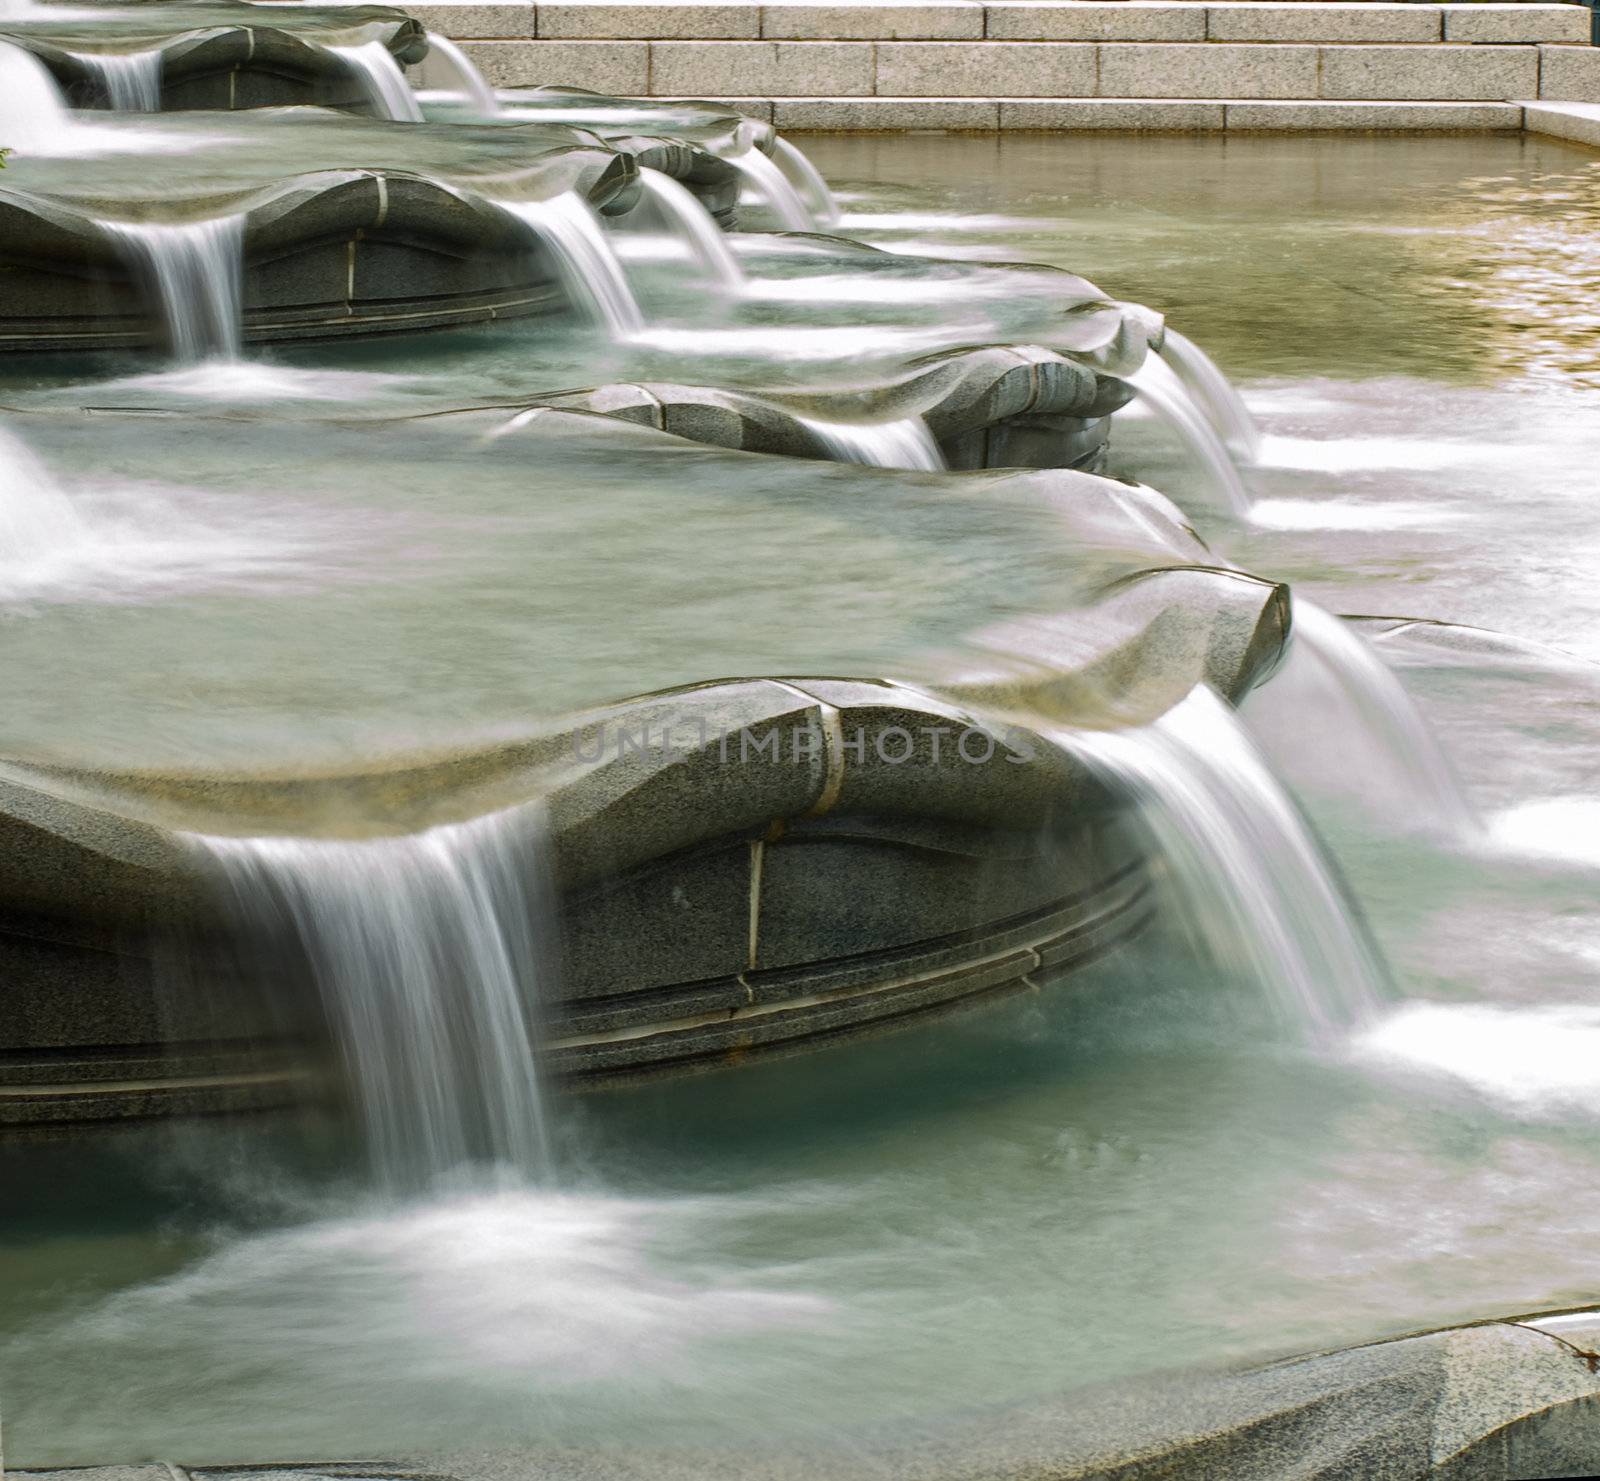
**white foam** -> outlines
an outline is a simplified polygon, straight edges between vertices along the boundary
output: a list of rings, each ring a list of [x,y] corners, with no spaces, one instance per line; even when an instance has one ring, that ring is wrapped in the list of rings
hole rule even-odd
[[[1427,528],[1452,522],[1452,514],[1418,501],[1361,501],[1345,499],[1308,499],[1268,498],[1256,501],[1250,508],[1249,517],[1252,523],[1263,528],[1290,531],[1373,531]]]
[[[1491,819],[1487,831],[1491,844],[1510,852],[1600,867],[1600,800],[1584,797],[1539,799],[1503,810]]]
[[[1578,1109],[1590,1114],[1600,1113],[1600,1007],[1585,1005],[1521,1007],[1419,1003],[1401,1008],[1356,1037],[1351,1047],[1358,1058],[1447,1077],[1518,1111]]]
[[[1367,470],[1431,470],[1482,464],[1486,458],[1484,444],[1427,439],[1388,437],[1316,439],[1271,435],[1262,438],[1258,460],[1261,465],[1299,471],[1348,472]]]

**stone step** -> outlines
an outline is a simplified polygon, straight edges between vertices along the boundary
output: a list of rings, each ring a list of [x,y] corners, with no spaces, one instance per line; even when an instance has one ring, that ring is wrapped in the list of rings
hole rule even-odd
[[[951,41],[508,40],[466,40],[463,47],[496,87],[561,83],[614,94],[662,97],[757,97],[769,99],[1140,99],[1496,102],[1511,99],[1600,101],[1600,49],[1573,46],[1445,43],[1382,44]]]
[[[450,0],[407,7],[426,25],[456,39],[799,41],[1011,41],[1273,43],[1362,43],[1494,45],[1585,44],[1590,38],[1591,17],[1586,5],[1533,3],[1413,3],[1252,0],[1215,4],[1193,0],[946,0],[867,0],[863,3],[830,4],[799,0],[704,3],[687,0],[645,5],[604,0],[553,0],[549,3],[479,3],[475,0]]]
[[[905,98],[822,97],[773,100],[726,96],[713,101],[773,124],[784,133],[945,131],[958,132],[1073,132],[1083,131],[1186,132],[1518,132],[1524,128],[1524,105],[1511,102],[1402,102],[1378,100],[1299,101],[1155,99]],[[1586,137],[1576,130],[1567,137]]]

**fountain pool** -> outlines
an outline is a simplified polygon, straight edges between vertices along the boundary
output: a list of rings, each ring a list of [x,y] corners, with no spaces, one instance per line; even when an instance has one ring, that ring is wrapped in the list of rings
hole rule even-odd
[[[604,1452],[649,1471],[653,1451],[691,1445],[736,1469],[742,1456],[831,1444],[842,1475],[884,1437],[921,1433],[933,1418],[1158,1372],[1324,1347],[1444,1322],[1593,1300],[1592,1232],[1600,1217],[1600,1076],[1587,1046],[1600,1020],[1600,925],[1591,828],[1600,726],[1590,495],[1600,400],[1591,342],[1600,268],[1575,246],[1600,222],[1600,165],[1581,149],[1534,140],[817,139],[807,149],[838,195],[844,232],[985,274],[1000,255],[1087,270],[1114,295],[1168,312],[1241,386],[1263,434],[1250,508],[1229,514],[1155,423],[1119,417],[1112,466],[1174,494],[1219,552],[1341,614],[1400,672],[1446,743],[1480,826],[1443,839],[1406,828],[1405,785],[1336,684],[1295,687],[1296,651],[1241,712],[1322,833],[1390,966],[1391,992],[1313,1043],[1256,990],[1159,929],[1049,992],[827,1055],[561,1101],[542,1178],[488,1172],[401,1196],[360,1183],[338,1135],[320,1119],[136,1131],[95,1143],[0,1144],[0,1179],[26,1199],[6,1222],[0,1351],[9,1458],[29,1466],[162,1456],[198,1463],[349,1458],[512,1446],[534,1456]],[[14,727],[42,751],[135,748],[166,766],[289,745],[387,685],[448,719],[554,674],[508,640],[484,651],[470,636],[556,595],[565,563],[510,497],[394,475],[293,488],[269,459],[241,469],[228,449],[291,425],[298,445],[383,433],[300,421],[325,386],[355,415],[546,388],[596,340],[578,327],[536,368],[511,328],[472,337],[288,350],[222,396],[229,421],[175,436],[152,499],[198,502],[222,530],[278,543],[268,581],[313,588],[311,603],[271,618],[272,592],[183,590],[119,613],[76,592],[7,608]],[[685,479],[682,527],[657,528],[634,480],[604,491],[632,543],[664,541],[670,598],[733,563],[763,621],[739,627],[725,663],[790,672],[801,651],[843,664],[907,665],[947,612],[1005,621],[1014,583],[1050,588],[1026,523],[988,526],[963,502],[952,531],[936,498],[909,522],[868,490],[873,480],[941,477],[774,462],[745,553],[699,555],[692,516],[721,496]],[[111,477],[107,449],[133,450],[195,406],[175,376],[55,361],[7,367],[4,393],[35,450],[87,507]],[[779,291],[807,271],[761,273],[767,243],[738,244],[767,316],[735,342],[645,341],[756,383],[845,375],[865,330]],[[339,575],[346,620],[407,659],[305,699],[319,640],[331,674],[360,655],[314,614],[355,507],[383,491],[360,533],[381,555]],[[866,615],[828,600],[799,626],[763,594],[761,524],[776,507],[796,536],[791,553],[883,604]],[[607,572],[582,573],[598,635],[638,634],[651,605],[629,565],[613,577],[631,623],[606,623]],[[856,488],[840,567],[805,491],[819,475]],[[73,651],[97,672],[53,712],[35,676]],[[157,651],[187,677],[161,697],[136,693],[130,650]],[[254,648],[238,729],[228,689],[236,640]],[[917,287],[956,270],[896,259],[891,277]],[[607,685],[603,664],[572,662],[571,684]],[[453,561],[417,554],[422,525]],[[416,558],[427,603],[400,589]]]

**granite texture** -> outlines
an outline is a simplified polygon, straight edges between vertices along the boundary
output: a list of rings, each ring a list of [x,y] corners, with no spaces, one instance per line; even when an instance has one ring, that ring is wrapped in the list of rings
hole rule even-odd
[[[1054,0],[995,0],[986,7],[986,37],[997,40],[1129,41],[1200,41],[1206,38],[1207,10],[1202,6],[1149,3],[1145,0],[1121,0],[1104,4],[1083,0],[1072,3],[1058,3]]]
[[[1095,47],[1076,43],[980,42],[886,42],[876,46],[876,92],[888,96],[1015,97],[1092,95],[1095,90]]]
[[[943,0],[937,3],[816,4],[796,0],[792,3],[767,4],[761,7],[761,36],[776,39],[977,39],[984,35],[986,7],[971,0]]]
[[[1514,95],[1519,97],[1568,102],[1600,103],[1600,48],[1540,47],[1539,52],[1540,62],[1537,92],[1523,91]]]
[[[634,3],[609,3],[605,0],[577,0],[565,3],[538,3],[536,24],[538,37],[556,39],[626,39],[691,38],[744,39],[761,36],[761,8],[748,4],[680,3],[643,5]]]
[[[1077,99],[1073,100],[1008,101],[999,104],[1001,130],[1108,130],[1189,132],[1220,130],[1224,125],[1224,105],[1218,102],[1171,99]]]
[[[1285,45],[1271,47],[1209,43],[1203,46],[1156,44],[1110,44],[1100,47],[1099,96],[1121,98],[1184,98],[1229,99],[1316,97],[1320,49],[1313,46]]]
[[[1458,1327],[1246,1369],[1172,1374],[1100,1385],[1011,1407],[960,1410],[916,1424],[847,1428],[827,1440],[736,1453],[697,1450],[690,1445],[513,1450],[431,1455],[363,1463],[359,1474],[368,1481],[519,1481],[533,1475],[545,1481],[811,1481],[822,1475],[838,1481],[1234,1481],[1519,1481],[1600,1474],[1600,1380],[1584,1353],[1530,1320]],[[354,1468],[325,1462],[287,1468],[231,1469],[214,1463],[190,1472],[196,1481],[344,1481]],[[171,1481],[150,1467],[122,1466],[71,1472],[12,1472],[26,1481]]]
[[[1535,96],[1540,70],[1539,54],[1533,47],[1467,46],[1416,47],[1372,45],[1368,46],[1328,46],[1321,49],[1321,86],[1300,96],[1339,99],[1384,100],[1495,101]]]
[[[660,95],[756,94],[775,99],[811,95],[837,96],[870,95],[873,91],[873,45],[853,42],[789,41],[733,42],[712,46],[690,42],[652,42],[650,50],[650,92]]]
[[[641,41],[468,41],[461,48],[494,87],[515,88],[557,83],[614,94],[647,94],[651,92],[649,43]]]
[[[1444,7],[1444,40],[1451,42],[1484,43],[1562,43],[1586,45],[1590,38],[1591,17],[1588,6],[1575,4],[1484,4],[1452,5]]]
[[[1444,6],[1414,3],[1306,3],[1274,4],[1256,0],[1246,0],[1242,3],[1207,6],[1207,39],[1224,42],[1389,42],[1424,43],[1441,41]]]
[[[1523,110],[1525,128],[1529,131],[1567,139],[1574,142],[1600,146],[1600,103],[1537,104],[1528,103]]]
[[[1438,131],[1477,132],[1518,132],[1522,127],[1522,107],[1509,103],[1374,102],[1325,100],[1228,103],[1225,107],[1226,126],[1229,130],[1314,132],[1319,131],[1415,132]]]

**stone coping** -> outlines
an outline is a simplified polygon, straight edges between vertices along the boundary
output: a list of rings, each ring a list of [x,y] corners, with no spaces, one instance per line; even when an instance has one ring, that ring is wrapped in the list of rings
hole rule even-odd
[[[1584,4],[1521,0],[1511,4],[1365,0],[1246,0],[1240,4],[1200,0],[880,0],[834,3],[805,0],[678,0],[650,6],[624,0],[436,0],[404,7],[427,27],[457,39],[768,40],[980,40],[1363,42],[1502,44],[1586,43],[1590,21]]]
[[[746,1481],[1021,1481],[1135,1481],[1160,1475],[1195,1481],[1355,1481],[1523,1481],[1532,1477],[1582,1477],[1600,1473],[1600,1309],[1585,1308],[1483,1320],[1251,1368],[1178,1374],[1105,1385],[1023,1405],[957,1414],[913,1425],[864,1427],[782,1453],[698,1451],[692,1447],[502,1450],[374,1459],[231,1464],[211,1455],[63,1470],[10,1472],[26,1481],[274,1481],[518,1481],[693,1481],[736,1476]]]

